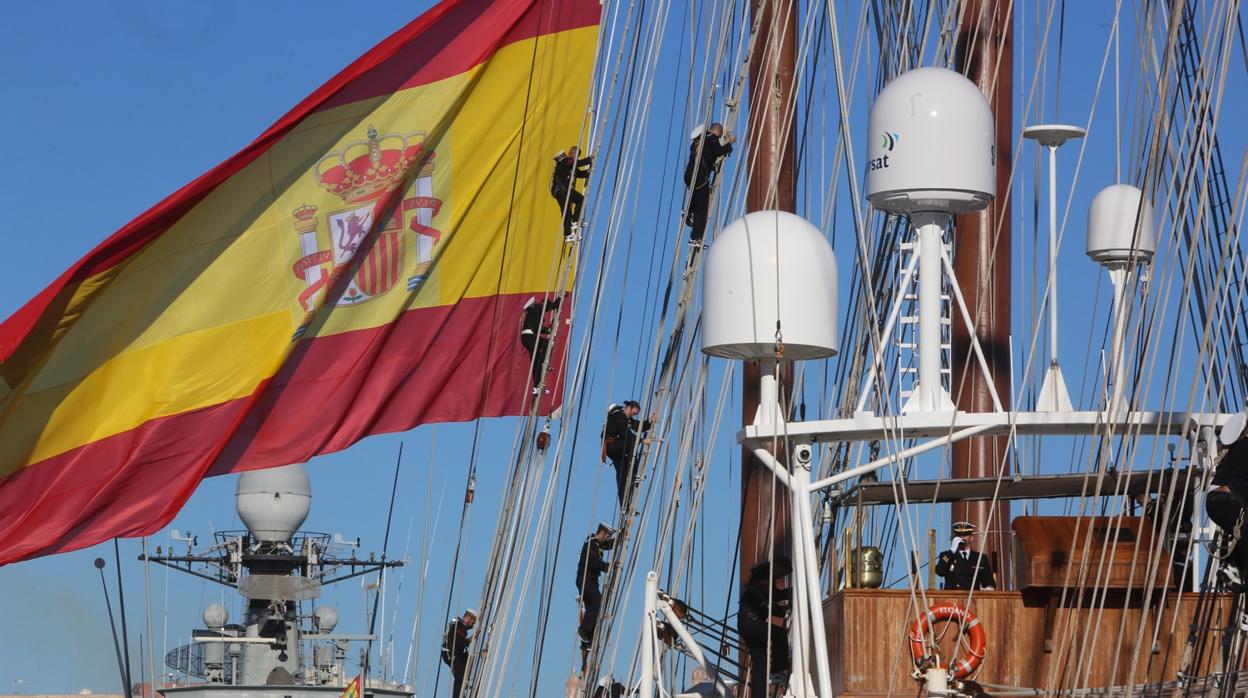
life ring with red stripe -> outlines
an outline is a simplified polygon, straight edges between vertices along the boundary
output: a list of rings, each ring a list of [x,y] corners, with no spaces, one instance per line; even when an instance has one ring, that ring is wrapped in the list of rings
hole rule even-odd
[[[973,612],[959,604],[943,602],[932,605],[923,615],[914,620],[910,626],[908,636],[912,658],[916,666],[921,666],[927,657],[927,640],[935,636],[934,625],[938,622],[956,622],[967,637],[969,648],[966,654],[949,666],[937,664],[940,669],[948,670],[952,668],[951,677],[955,679],[964,679],[969,677],[978,669],[986,654],[987,640],[984,628]]]

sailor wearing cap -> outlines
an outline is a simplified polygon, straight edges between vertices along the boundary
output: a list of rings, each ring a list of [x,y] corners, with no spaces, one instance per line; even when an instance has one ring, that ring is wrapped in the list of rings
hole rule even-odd
[[[939,554],[935,567],[935,573],[945,579],[945,589],[958,590],[980,589],[991,590],[996,589],[996,583],[990,560],[987,556],[970,548],[969,540],[975,533],[973,524],[965,521],[953,523],[950,549]]]
[[[769,677],[774,677],[770,683],[782,683],[790,667],[790,649],[785,623],[792,595],[787,579],[792,571],[791,561],[784,556],[776,558],[774,566],[770,561],[763,561],[753,566],[740,598],[738,618],[738,631],[750,657],[749,674],[750,698],[766,698]]]
[[[478,615],[477,611],[473,609],[466,609],[460,617],[454,619],[448,624],[441,650],[442,661],[450,667],[453,679],[453,697],[458,698],[461,692],[468,659],[468,648],[471,641],[470,632],[475,625]]]
[[[600,522],[594,533],[587,537],[581,549],[576,574],[576,584],[583,609],[580,623],[578,627],[578,635],[581,641],[582,657],[582,671],[595,632],[601,605],[601,594],[598,577],[609,569],[609,565],[603,558],[603,551],[612,549],[614,543],[615,529],[604,522]]]
[[[563,229],[566,242],[570,243],[579,240],[578,231],[580,227],[580,215],[585,196],[575,187],[577,179],[588,179],[593,160],[593,156],[579,157],[579,150],[575,145],[556,155],[550,191],[563,214]]]
[[[684,173],[684,180],[686,187],[690,188],[689,208],[686,217],[686,224],[691,228],[690,239],[691,246],[699,247],[703,246],[703,237],[708,218],[711,192],[714,177],[718,171],[721,159],[732,153],[735,136],[730,133],[725,136],[722,124],[712,123],[708,130],[699,125],[690,135],[691,139],[687,164]]]
[[[627,690],[624,685],[614,680],[610,674],[599,680],[592,695],[595,698],[623,698]]]
[[[654,414],[642,423],[636,418],[640,411],[640,404],[633,400],[627,400],[621,404],[614,404],[609,407],[602,435],[603,439],[602,460],[610,459],[616,471],[617,493],[618,500],[623,508],[630,485],[634,479],[633,468],[639,434],[644,434],[651,429],[655,420]],[[651,444],[651,439],[642,437],[641,442],[647,445]]]
[[[1244,534],[1248,531],[1244,526],[1245,514],[1248,509],[1248,440],[1245,436],[1245,415],[1242,411],[1229,418],[1219,434],[1222,453],[1217,463],[1210,490],[1205,496],[1205,506],[1210,519],[1222,529],[1224,538],[1230,539],[1222,548],[1229,551],[1222,560],[1218,575],[1225,586],[1236,592],[1244,590],[1243,578],[1248,570],[1248,543]],[[1248,629],[1248,613],[1240,621]]]
[[[532,379],[532,391],[535,395],[540,392],[544,375],[543,367],[553,328],[551,324],[544,322],[548,314],[560,306],[561,297],[554,297],[543,299],[533,296],[528,299],[522,308],[522,325],[520,335],[521,344],[529,354]]]

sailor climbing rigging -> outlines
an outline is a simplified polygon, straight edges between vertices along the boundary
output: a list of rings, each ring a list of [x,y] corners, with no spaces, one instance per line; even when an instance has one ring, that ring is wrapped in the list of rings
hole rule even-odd
[[[611,405],[608,411],[602,435],[603,441],[603,460],[610,459],[616,471],[617,495],[622,507],[625,503],[628,492],[634,478],[633,463],[636,457],[637,440],[641,434],[641,444],[650,445],[652,440],[644,436],[657,420],[657,415],[651,415],[650,419],[640,422],[636,417],[640,412],[640,404],[633,400],[628,400],[623,403]]]
[[[444,635],[441,651],[442,661],[450,667],[453,679],[453,687],[452,698],[460,698],[469,655],[468,647],[472,639],[469,635],[477,620],[477,611],[468,608],[460,617],[454,619],[450,622]]]
[[[1211,489],[1205,496],[1205,506],[1210,519],[1222,530],[1224,538],[1223,550],[1227,551],[1219,570],[1219,576],[1227,587],[1236,592],[1244,591],[1243,579],[1248,568],[1248,541],[1244,535],[1245,519],[1248,514],[1248,440],[1244,414],[1240,413],[1230,418],[1219,435],[1219,441],[1225,448],[1217,464],[1211,484]],[[1248,613],[1240,621],[1248,626]]]
[[[701,125],[692,133],[688,159],[684,174],[685,186],[691,189],[686,223],[691,229],[689,241],[693,246],[701,246],[708,218],[712,185],[722,158],[731,153],[736,139],[734,134],[724,135],[722,124],[714,123],[704,132]]]
[[[982,589],[991,591],[997,587],[991,563],[986,555],[970,548],[969,540],[975,533],[973,524],[961,520],[953,525],[950,550],[941,552],[935,566],[935,573],[945,579],[945,589],[958,590]]]
[[[545,321],[548,313],[559,308],[561,298],[555,297],[545,300],[540,300],[536,297],[530,297],[523,306],[522,327],[520,334],[520,342],[528,352],[530,357],[532,376],[532,392],[536,395],[541,391],[544,374],[543,363],[546,357],[553,326]]]
[[[551,192],[563,214],[563,226],[565,242],[574,242],[580,226],[579,222],[584,198],[583,194],[575,189],[575,179],[588,179],[593,158],[589,156],[578,159],[579,151],[575,145],[555,156],[555,163],[551,186]]]
[[[610,550],[614,545],[615,530],[610,525],[600,522],[595,532],[586,538],[580,552],[576,574],[576,583],[582,608],[581,620],[578,626],[578,635],[581,643],[583,672],[597,625],[602,598],[599,583],[600,575],[609,570],[609,563],[603,559],[603,551]]]
[[[738,618],[738,630],[749,655],[749,698],[766,698],[769,676],[776,676],[774,683],[781,683],[790,667],[790,651],[785,619],[788,612],[792,593],[785,580],[792,572],[792,562],[786,557],[778,557],[774,566],[768,561],[764,561],[751,568],[749,578],[741,595]]]

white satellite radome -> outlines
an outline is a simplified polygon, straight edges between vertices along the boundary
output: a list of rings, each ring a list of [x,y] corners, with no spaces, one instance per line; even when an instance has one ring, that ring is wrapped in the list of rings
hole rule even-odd
[[[1241,411],[1230,416],[1226,421],[1219,433],[1219,441],[1224,447],[1228,447],[1235,443],[1243,434],[1246,421],[1245,413]]]
[[[870,113],[865,186],[867,197],[875,208],[900,216],[920,211],[962,213],[984,209],[995,197],[996,172],[994,147],[995,129],[994,116],[980,88],[956,71],[928,66],[899,75],[880,92]]]
[[[702,351],[710,356],[744,360],[776,357],[776,329],[779,320],[785,359],[802,360],[835,356],[838,350],[838,280],[835,255],[828,241],[815,226],[793,213],[772,210],[753,212],[726,225],[706,255],[703,284]]]
[[[316,608],[314,612],[314,620],[318,631],[324,633],[332,632],[338,623],[339,617],[337,610],[333,606],[324,605]]]
[[[303,523],[310,509],[311,496],[309,479],[303,467],[299,463],[280,467],[246,472],[240,475],[236,490],[236,505],[239,516],[251,534],[258,540],[272,542],[287,542]]]
[[[202,614],[202,619],[206,627],[213,630],[218,630],[225,626],[228,621],[228,610],[224,605],[218,602],[215,602],[206,606]]]
[[[1156,235],[1152,205],[1144,198],[1141,190],[1131,185],[1115,183],[1099,192],[1089,208],[1087,234],[1087,254],[1092,260],[1104,265],[1120,264],[1132,261],[1144,263],[1150,262],[1156,251]]]

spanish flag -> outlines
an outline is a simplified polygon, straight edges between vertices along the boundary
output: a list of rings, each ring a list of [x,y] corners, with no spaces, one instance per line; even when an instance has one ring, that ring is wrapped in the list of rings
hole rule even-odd
[[[344,688],[340,695],[343,698],[361,698],[361,694],[362,674],[357,674]]]
[[[0,326],[0,563],[84,547],[114,537],[152,534],[170,521],[204,476],[289,464],[345,448],[367,435],[405,430],[422,423],[519,414],[530,409],[530,355],[519,340],[525,301],[556,289],[567,265],[559,206],[549,194],[553,155],[579,139],[585,118],[601,8],[598,0],[445,0],[365,54],[302,102],[245,149],[177,191],[108,238]],[[551,372],[542,412],[556,408],[559,371]],[[562,366],[563,350],[557,341],[551,365]]]

